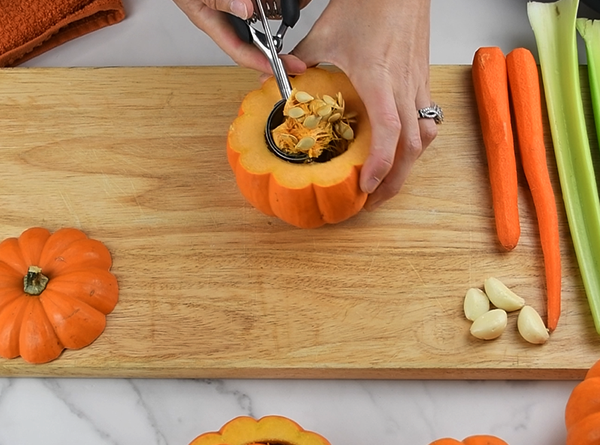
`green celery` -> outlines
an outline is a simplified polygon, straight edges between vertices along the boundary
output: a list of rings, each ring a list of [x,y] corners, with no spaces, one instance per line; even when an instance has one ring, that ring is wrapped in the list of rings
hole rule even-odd
[[[597,136],[600,138],[600,57],[600,21],[581,18],[576,20],[576,26],[585,43],[588,66],[588,73],[593,112],[595,117],[595,124]]]
[[[600,333],[600,203],[593,166],[581,95],[576,36],[576,23],[579,0],[559,0],[552,3],[528,2],[527,9],[530,23],[536,39],[552,137],[566,213],[576,255],[585,290],[597,332]]]

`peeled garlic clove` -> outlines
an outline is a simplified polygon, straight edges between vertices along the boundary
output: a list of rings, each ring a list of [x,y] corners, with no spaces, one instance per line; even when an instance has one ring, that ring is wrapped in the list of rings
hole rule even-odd
[[[487,296],[481,289],[475,288],[469,288],[465,296],[464,303],[464,311],[465,317],[469,320],[473,321],[483,314],[490,310],[490,302]]]
[[[517,322],[518,331],[525,340],[533,344],[544,344],[549,338],[549,332],[537,311],[532,306],[524,306],[520,311]]]
[[[491,340],[499,337],[504,331],[507,325],[507,313],[502,309],[493,309],[479,316],[472,324],[470,330],[471,334],[477,338],[484,340]]]
[[[493,305],[508,312],[514,311],[522,308],[525,303],[524,299],[517,295],[505,286],[501,281],[491,276],[490,278],[486,279],[484,283],[485,292]]]

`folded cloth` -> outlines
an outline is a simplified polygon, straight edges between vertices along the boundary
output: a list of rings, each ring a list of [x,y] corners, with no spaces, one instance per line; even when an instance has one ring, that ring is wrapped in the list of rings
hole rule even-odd
[[[63,43],[96,30],[119,22],[125,18],[125,12],[121,0],[0,0],[0,67],[16,66]]]

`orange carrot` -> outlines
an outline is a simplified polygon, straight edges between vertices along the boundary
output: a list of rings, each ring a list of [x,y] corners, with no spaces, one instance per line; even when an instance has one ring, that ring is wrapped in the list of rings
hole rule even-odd
[[[547,301],[547,328],[552,331],[556,328],[561,311],[561,263],[558,219],[556,201],[547,166],[546,151],[543,128],[540,85],[537,65],[531,52],[524,48],[517,48],[510,52],[506,58],[508,76],[515,120],[517,137],[523,169],[531,192],[537,216],[540,240],[545,266]]]
[[[515,249],[520,236],[520,226],[518,210],[518,191],[516,162],[510,110],[506,61],[505,57],[500,48],[496,47],[482,47],[476,51],[472,66],[472,74],[476,99],[488,164],[494,214],[497,234],[501,245],[507,250]]]

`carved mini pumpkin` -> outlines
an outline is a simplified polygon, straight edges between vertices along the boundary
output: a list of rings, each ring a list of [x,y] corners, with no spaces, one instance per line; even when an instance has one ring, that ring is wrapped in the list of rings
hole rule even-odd
[[[368,155],[371,137],[370,124],[363,104],[348,78],[342,72],[332,72],[319,68],[311,68],[301,75],[291,79],[292,87],[316,97],[342,95],[347,109],[355,115],[354,138],[345,152],[325,162],[314,162],[299,164],[291,163],[278,157],[269,150],[264,136],[267,119],[275,104],[281,99],[279,90],[273,77],[266,81],[261,89],[249,93],[242,102],[239,115],[230,126],[227,142],[228,161],[235,174],[238,187],[245,198],[257,209],[268,215],[277,217],[288,223],[301,228],[316,228],[327,223],[334,224],[345,220],[360,212],[368,196],[359,187],[360,170]]]
[[[505,441],[495,436],[485,435],[473,435],[475,436],[470,436],[460,441],[451,438],[447,438],[439,439],[431,443],[430,445],[509,445]]]
[[[65,348],[78,349],[89,345],[103,332],[106,322],[106,315],[114,309],[118,299],[118,287],[116,279],[109,271],[112,261],[108,250],[101,242],[89,238],[79,230],[70,228],[60,229],[52,234],[44,228],[32,228],[25,231],[17,238],[8,238],[0,243],[0,357],[13,358],[20,356],[29,363],[45,363],[57,358]]]
[[[248,416],[241,416],[233,419],[227,423],[217,432],[210,432],[202,434],[193,440],[189,445],[259,445],[263,444],[276,445],[331,445],[324,437],[316,433],[302,429],[297,423],[285,417],[272,415],[263,417],[258,420]]]
[[[565,421],[567,432],[567,445],[585,445],[600,444],[600,360],[589,369],[584,380],[575,387],[568,400],[565,410]]]

